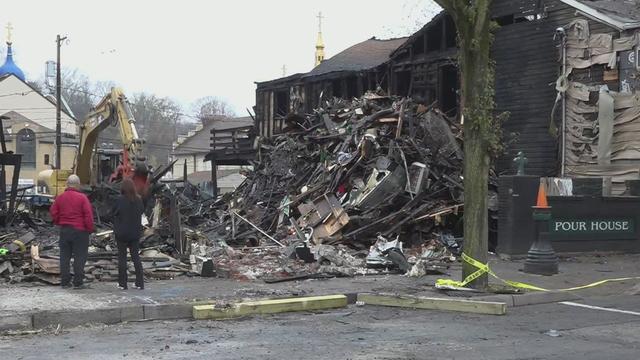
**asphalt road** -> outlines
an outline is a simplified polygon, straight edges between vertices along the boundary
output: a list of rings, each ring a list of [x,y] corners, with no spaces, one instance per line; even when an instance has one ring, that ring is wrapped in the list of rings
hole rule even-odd
[[[445,312],[409,310],[368,306],[347,308],[323,313],[300,313],[258,317],[227,321],[196,321],[144,322],[107,326],[94,326],[64,329],[56,335],[51,331],[33,335],[7,336],[0,337],[0,359],[280,359],[492,359],[581,359],[629,359],[638,360],[640,354],[640,296],[618,296],[587,299],[579,303],[621,310],[625,313],[573,306],[560,303],[511,308],[507,316],[492,316]]]

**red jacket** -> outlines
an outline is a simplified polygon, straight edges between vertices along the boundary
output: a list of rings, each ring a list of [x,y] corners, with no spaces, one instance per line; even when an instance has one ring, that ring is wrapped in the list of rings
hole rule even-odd
[[[73,188],[67,188],[64,193],[57,196],[54,203],[50,209],[51,216],[55,225],[66,226],[70,226],[81,231],[85,231],[90,233],[94,231],[93,216],[92,207],[86,195]]]

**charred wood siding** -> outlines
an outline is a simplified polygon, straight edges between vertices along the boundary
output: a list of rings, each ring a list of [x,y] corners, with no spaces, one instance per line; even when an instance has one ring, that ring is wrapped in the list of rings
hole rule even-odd
[[[545,2],[549,3],[549,1],[539,0],[494,0],[492,7],[492,16],[495,18],[512,15],[527,15],[535,13],[540,9]]]
[[[556,96],[555,85],[560,69],[560,54],[557,42],[553,39],[556,28],[566,26],[574,20],[582,17],[576,13],[576,9],[555,0],[546,0],[543,5],[546,10],[542,19],[520,22],[504,26],[496,32],[493,49],[493,56],[496,66],[496,107],[499,112],[509,111],[510,116],[503,126],[505,135],[515,132],[517,141],[507,149],[507,154],[500,158],[497,165],[499,174],[513,173],[512,161],[518,151],[523,151],[528,159],[527,173],[534,175],[557,175],[559,164],[558,140],[549,135],[550,116]],[[605,32],[614,30],[604,25],[590,20],[591,32]],[[502,12],[499,16],[504,16],[507,10],[503,0],[495,2]],[[561,113],[557,111],[556,120],[560,121]],[[603,74],[596,75],[601,79]]]
[[[389,74],[390,78],[389,88],[390,94],[402,96],[411,96],[415,99],[426,104],[434,104],[450,116],[455,116],[457,112],[457,95],[459,84],[456,61],[457,53],[454,22],[447,14],[441,13],[433,19],[421,29],[411,36],[409,40],[392,55],[389,64],[391,70]],[[452,76],[442,76],[452,69]]]
[[[333,97],[345,99],[351,99],[362,96],[367,90],[376,90],[378,85],[384,86],[384,79],[387,68],[385,64],[378,67],[362,71],[343,71],[305,77],[300,74],[257,84],[255,113],[258,131],[261,136],[268,138],[281,132],[285,126],[284,119],[289,112],[300,114],[312,113],[314,109],[320,106],[320,98],[327,101]]]

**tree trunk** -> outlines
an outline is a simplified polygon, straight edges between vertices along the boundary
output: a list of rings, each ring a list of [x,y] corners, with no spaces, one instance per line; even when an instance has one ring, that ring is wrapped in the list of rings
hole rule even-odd
[[[487,25],[486,34],[476,33],[461,42],[460,57],[464,114],[464,188],[464,253],[481,263],[486,264],[488,259],[488,177],[490,165],[489,151],[493,128],[493,71],[490,60],[491,37]],[[488,284],[488,275],[484,275],[471,282],[470,286],[479,289],[484,289]],[[478,270],[475,266],[463,261],[463,279]]]
[[[461,107],[464,117],[464,254],[486,265],[488,248],[488,176],[490,164],[490,150],[496,139],[493,114],[494,104],[493,69],[490,57],[490,50],[492,40],[490,14],[491,0],[436,0],[452,17],[457,27],[459,52],[458,60],[461,76]],[[488,275],[484,274],[468,285],[483,290],[488,284]],[[478,269],[473,265],[463,262],[463,280]]]
[[[482,263],[487,263],[488,239],[487,181],[488,183],[489,159],[483,141],[469,130],[465,128],[464,157],[464,241],[464,253]],[[470,284],[470,286],[478,289],[485,288],[489,282],[485,274]],[[463,279],[479,269],[463,261]]]

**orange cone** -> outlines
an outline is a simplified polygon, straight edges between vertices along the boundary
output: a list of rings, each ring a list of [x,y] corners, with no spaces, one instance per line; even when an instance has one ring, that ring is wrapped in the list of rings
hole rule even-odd
[[[537,198],[537,202],[535,208],[539,208],[542,209],[546,208],[550,208],[547,201],[547,197],[545,187],[542,183],[540,183]]]

